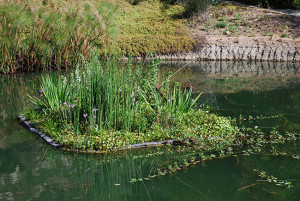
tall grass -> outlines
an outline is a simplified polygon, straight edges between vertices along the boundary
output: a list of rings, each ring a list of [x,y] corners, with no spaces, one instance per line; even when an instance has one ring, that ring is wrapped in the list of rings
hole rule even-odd
[[[179,114],[188,112],[196,102],[200,95],[193,100],[192,89],[182,91],[178,83],[171,91],[169,88],[169,77],[162,83],[158,77],[158,60],[154,60],[148,65],[146,70],[139,66],[134,68],[130,63],[121,67],[113,60],[108,60],[105,64],[101,64],[96,53],[89,62],[84,61],[83,66],[78,65],[76,71],[67,78],[63,77],[56,78],[48,76],[43,77],[40,92],[40,97],[32,97],[33,102],[47,115],[52,115],[59,122],[64,122],[65,125],[71,125],[77,134],[86,132],[91,129],[101,130],[105,129],[118,131],[120,130],[132,132],[145,132],[153,126],[158,125],[165,127],[171,127],[172,122]]]
[[[0,73],[13,73],[19,70],[31,70],[35,68],[67,68],[70,66],[75,66],[78,62],[81,54],[88,58],[90,49],[96,47],[101,49],[108,44],[110,35],[112,31],[112,20],[115,7],[107,3],[101,3],[96,9],[87,3],[77,4],[79,5],[67,8],[56,4],[52,0],[49,4],[46,0],[33,5],[20,2],[16,4],[8,3],[0,4]]]
[[[89,50],[93,49],[105,56],[109,53],[116,56],[120,55],[130,57],[131,55],[142,56],[148,55],[148,51],[153,51],[158,54],[165,54],[177,52],[187,52],[193,50],[199,42],[193,38],[185,25],[185,20],[177,17],[185,10],[181,5],[167,5],[166,3],[171,1],[150,0],[142,2],[140,5],[132,5],[126,1],[122,0],[76,0],[72,1],[64,0],[45,0],[41,1],[35,0],[0,0],[0,73],[13,73],[17,71],[56,68],[74,68],[80,59],[79,54],[89,57]]]

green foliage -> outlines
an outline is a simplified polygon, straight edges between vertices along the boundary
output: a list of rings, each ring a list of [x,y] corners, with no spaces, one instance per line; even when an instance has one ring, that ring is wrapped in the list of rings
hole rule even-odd
[[[139,4],[141,2],[146,0],[127,0],[130,4],[135,5]]]
[[[206,11],[208,7],[212,2],[211,0],[184,0],[183,2],[182,0],[182,5],[185,9],[185,16],[191,16],[198,13]]]
[[[132,5],[125,1],[116,3],[111,0],[107,2],[93,0],[89,2],[81,2],[71,3],[65,0],[41,1],[37,3],[32,0],[27,1],[19,1],[15,4],[8,2],[4,4],[0,4],[0,73],[13,73],[17,71],[57,68],[74,68],[78,62],[81,62],[79,55],[81,54],[89,58],[89,50],[92,49],[105,56],[109,54],[128,56],[134,55],[139,56],[147,55],[149,51],[162,54],[176,52],[184,52],[189,51],[197,45],[185,25],[185,20],[179,17],[184,12],[184,8],[179,5],[174,5],[174,1],[162,0],[141,1],[140,4]]]
[[[8,3],[0,5],[0,71],[3,73],[13,73],[18,70],[41,68],[67,68],[71,66],[75,66],[79,61],[79,55],[82,54],[88,57],[90,49],[96,47],[101,49],[107,46],[109,37],[113,30],[112,21],[114,9],[112,5],[107,4],[101,4],[100,9],[95,10],[86,5],[82,5],[84,9],[70,7],[66,10],[61,9],[58,5],[46,5],[48,4],[37,5],[36,9],[20,3],[16,5]]]
[[[147,129],[143,124],[155,121],[152,117],[160,114],[167,109],[175,114],[179,112],[188,112],[195,103],[191,101],[192,95],[192,90],[186,91],[182,95],[178,86],[174,87],[174,92],[168,97],[168,87],[165,83],[160,86],[158,79],[158,73],[157,62],[153,61],[148,67],[148,73],[143,74],[140,67],[134,70],[130,65],[121,69],[117,69],[115,61],[109,61],[102,67],[95,56],[91,62],[84,62],[83,68],[78,67],[76,72],[71,74],[70,79],[64,78],[46,77],[42,79],[41,92],[41,98],[32,98],[34,103],[50,113],[54,112],[59,112],[59,116],[67,116],[68,118],[64,119],[67,123],[71,123],[75,125],[80,121],[87,121],[89,125],[94,126],[96,125],[100,128],[110,129],[113,128],[117,130],[124,129],[130,131],[139,131]],[[135,116],[143,113],[147,111],[147,115],[150,119],[143,121]],[[74,114],[69,114],[71,109]],[[174,99],[172,102],[171,97]],[[134,120],[139,119],[139,121]]]
[[[292,4],[292,8],[299,10],[300,10],[300,0],[293,0]]]
[[[291,182],[286,180],[280,180],[272,175],[267,175],[265,171],[260,171],[256,169],[252,170],[259,175],[258,176],[263,180],[258,180],[261,182],[273,183],[278,186],[285,186],[287,188],[292,188],[293,186]]]
[[[224,21],[221,21],[217,23],[214,25],[218,28],[225,28],[227,26],[228,22]]]
[[[176,52],[187,52],[193,49],[197,45],[194,39],[190,36],[190,32],[185,25],[185,20],[181,18],[184,8],[179,5],[172,5],[167,2],[167,8],[163,7],[166,1],[154,0],[149,1],[143,1],[138,4],[133,6],[129,4],[122,4],[119,9],[116,19],[116,22],[119,29],[119,36],[114,40],[110,50],[118,55],[127,56],[135,55],[136,56],[143,56],[148,55],[149,51],[159,54],[166,54]]]
[[[172,89],[169,88],[169,76],[162,83],[158,78],[158,61],[154,59],[144,70],[142,65],[135,68],[130,64],[118,67],[114,60],[109,60],[104,64],[100,63],[98,58],[95,54],[90,62],[84,61],[82,66],[78,65],[76,71],[68,77],[57,78],[48,76],[43,78],[39,97],[30,97],[37,108],[27,112],[26,117],[44,117],[36,120],[42,128],[59,142],[76,149],[92,149],[109,150],[136,143],[174,139],[181,141],[187,139],[192,139],[201,141],[205,140],[210,143],[215,142],[222,142],[222,146],[231,142],[238,129],[232,125],[228,119],[211,114],[201,110],[193,110],[194,106],[200,96],[195,96],[190,88],[182,90],[178,83],[174,85]],[[49,127],[55,123],[59,129],[59,132],[55,132]],[[228,140],[224,140],[228,136],[233,136]],[[32,116],[33,111],[38,114]]]
[[[269,151],[268,144],[279,144],[285,142],[291,141],[292,140],[295,144],[295,140],[299,140],[300,135],[290,134],[290,136],[287,132],[287,136],[284,138],[278,134],[267,140],[264,135],[256,136],[249,136],[241,135],[240,138],[236,138],[235,142],[228,146],[219,146],[224,142],[215,142],[209,145],[205,143],[201,143],[201,149],[196,149],[193,147],[186,147],[182,146],[175,149],[168,150],[168,153],[176,152],[175,153],[176,158],[175,158],[167,163],[163,166],[159,166],[152,174],[137,178],[131,178],[130,183],[150,180],[158,176],[163,176],[186,168],[200,163],[204,166],[206,161],[217,159],[220,159],[228,157],[234,157],[238,158],[243,155],[247,155],[247,157],[250,153],[256,154],[255,158],[259,154],[266,156],[266,155],[278,157],[282,157],[289,158],[289,160],[298,160],[300,159],[299,155],[295,154],[285,153],[277,154],[265,153]],[[254,169],[254,173],[260,178],[255,185],[260,184],[274,184],[279,187],[285,187],[288,189],[293,188],[292,181],[293,183],[294,179],[284,180],[279,179],[271,175],[267,175],[266,171],[261,171]],[[238,189],[239,190],[243,190],[245,187]],[[152,156],[157,157],[154,153]],[[278,139],[281,137],[280,141]]]

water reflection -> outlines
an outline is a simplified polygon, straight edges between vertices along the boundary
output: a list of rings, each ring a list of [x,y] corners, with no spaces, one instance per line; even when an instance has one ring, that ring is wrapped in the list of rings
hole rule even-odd
[[[213,61],[207,62],[203,61],[199,62],[193,62],[175,61],[171,62],[165,61],[161,64],[166,68],[178,69],[183,66],[187,66],[184,70],[192,75],[193,74],[201,74],[207,76],[212,76],[216,78],[239,77],[267,77],[290,76],[288,77],[295,76],[299,76],[300,70],[300,64],[296,62],[257,62],[259,61],[253,62],[241,61],[237,62],[227,61]]]
[[[199,165],[177,172],[173,174],[154,178],[152,180],[134,183],[130,183],[130,179],[145,176],[155,168],[160,167],[170,161],[174,161],[180,153],[173,157],[169,154],[156,155],[155,157],[146,157],[147,153],[142,153],[144,157],[136,158],[137,153],[127,153],[120,156],[109,157],[101,156],[89,156],[74,154],[63,154],[51,149],[44,154],[45,158],[41,161],[37,161],[33,164],[28,164],[19,167],[20,174],[17,180],[13,180],[11,175],[16,173],[16,169],[12,169],[11,173],[7,174],[2,173],[1,180],[5,182],[3,187],[0,188],[1,196],[10,196],[16,200],[52,200],[56,199],[69,200],[169,200],[256,200],[296,200],[299,195],[299,188],[300,170],[299,161],[283,157],[273,157],[265,155],[257,155],[248,157],[242,156],[206,162],[205,164]],[[259,177],[253,173],[253,169],[265,170],[268,174],[273,175],[280,179],[293,180],[294,189],[286,189],[267,182],[256,185],[251,188],[240,189],[250,185],[258,183]],[[289,147],[296,147],[287,150],[296,152],[300,148],[299,143]]]
[[[237,92],[243,90],[254,91],[265,90],[269,90],[298,85],[300,84],[300,63],[260,62],[240,62],[218,61],[213,61],[211,62],[195,62],[191,63],[187,62],[163,62],[160,68],[161,75],[165,75],[170,71],[174,72],[179,71],[172,77],[172,81],[176,81],[182,83],[185,85],[191,84],[196,88],[198,92],[202,91],[208,93],[212,92],[217,93],[222,93]]]

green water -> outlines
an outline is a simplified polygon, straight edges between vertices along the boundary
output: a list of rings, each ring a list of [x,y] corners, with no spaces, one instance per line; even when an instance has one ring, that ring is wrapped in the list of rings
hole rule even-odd
[[[201,201],[212,200],[216,201],[249,200],[295,201],[300,199],[300,161],[289,157],[270,156],[264,154],[226,158],[209,161],[203,164],[198,164],[171,174],[154,178],[149,181],[130,183],[131,178],[143,177],[153,174],[157,168],[165,168],[183,154],[172,149],[146,149],[129,151],[107,155],[86,155],[71,153],[66,153],[48,148],[38,139],[19,125],[15,118],[22,108],[30,105],[26,94],[35,94],[38,90],[39,79],[41,74],[31,73],[11,76],[0,76],[0,200],[126,200],[151,200],[155,201],[176,200]],[[205,62],[207,63],[194,63],[181,70],[173,77],[173,81],[180,81],[184,84],[193,84],[197,91],[204,91],[201,101],[212,108],[215,112],[223,115],[237,117],[241,114],[245,116],[268,115],[282,114],[284,118],[266,120],[259,122],[249,122],[248,127],[257,125],[267,128],[277,126],[280,130],[291,131],[300,131],[300,87],[299,64],[255,64],[258,68],[245,64],[241,71],[234,67],[238,64]],[[292,181],[293,188],[289,189],[277,186],[272,183],[258,183],[259,178],[252,169],[262,170],[280,179]],[[300,154],[300,142],[292,142],[279,147],[289,153]],[[161,70],[162,74],[170,70],[175,71],[181,67],[182,63],[162,65]],[[251,188],[240,189],[252,184]]]

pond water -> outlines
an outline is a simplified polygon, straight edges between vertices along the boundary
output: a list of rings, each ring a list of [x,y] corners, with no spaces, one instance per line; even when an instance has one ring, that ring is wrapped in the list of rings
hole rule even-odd
[[[153,174],[156,169],[166,167],[174,162],[181,154],[170,148],[131,150],[105,155],[85,155],[73,153],[66,153],[48,148],[42,141],[34,136],[18,124],[16,117],[23,108],[30,105],[27,94],[35,94],[39,88],[39,79],[43,73],[27,73],[10,76],[0,76],[0,200],[143,200],[163,201],[184,200],[212,200],[216,201],[249,200],[284,200],[295,201],[300,199],[300,160],[287,157],[259,154],[247,156],[240,155],[233,157],[208,161],[173,173],[140,182],[131,183],[132,179],[142,177]],[[160,69],[162,76],[170,70],[179,72],[172,77],[172,81],[179,81],[184,84],[192,84],[198,92],[203,91],[201,102],[210,107],[214,112],[227,116],[237,117],[241,114],[245,116],[254,116],[261,115],[270,116],[280,114],[284,116],[280,119],[272,119],[256,122],[250,122],[246,125],[252,127],[257,125],[263,128],[277,127],[281,130],[299,132],[300,128],[300,63],[249,63],[215,62],[187,63],[179,62],[162,64]],[[279,179],[291,181],[294,187],[289,189],[270,183],[256,181],[260,179],[253,171],[253,169],[263,170]],[[290,154],[300,154],[300,142],[296,142],[280,145],[280,149]]]

